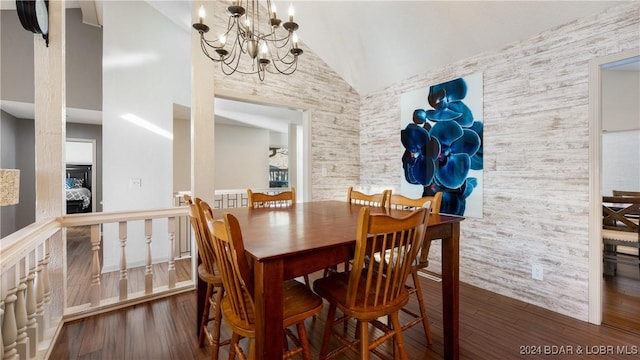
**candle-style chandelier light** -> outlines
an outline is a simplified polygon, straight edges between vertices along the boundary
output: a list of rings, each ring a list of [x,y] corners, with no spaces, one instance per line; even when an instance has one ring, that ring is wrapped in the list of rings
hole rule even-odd
[[[230,75],[236,72],[246,74],[258,74],[260,81],[264,80],[266,72],[288,75],[292,74],[296,71],[298,58],[304,51],[298,47],[298,38],[295,31],[300,27],[293,21],[294,13],[293,7],[289,6],[289,16],[288,21],[283,23],[276,15],[276,7],[270,0],[266,0],[267,8],[267,14],[261,13],[258,0],[235,0],[227,7],[228,21],[226,30],[216,40],[207,40],[204,35],[211,29],[204,23],[205,13],[204,7],[200,7],[198,15],[200,19],[198,23],[193,24],[193,28],[199,32],[202,51],[210,59],[221,64],[221,70],[226,75]],[[267,26],[261,26],[261,21],[265,21]]]

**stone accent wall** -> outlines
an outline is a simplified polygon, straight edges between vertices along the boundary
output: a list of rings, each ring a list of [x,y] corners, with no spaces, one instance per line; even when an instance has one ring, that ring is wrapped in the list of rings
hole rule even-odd
[[[308,109],[311,117],[311,162],[312,200],[345,199],[347,187],[358,183],[360,175],[359,126],[360,96],[356,91],[308,48],[304,44],[304,38],[301,38],[304,53],[300,58],[298,69],[295,74],[290,76],[266,74],[266,79],[261,83],[256,75],[233,74],[227,77],[217,70],[215,74],[215,89],[240,94],[244,96],[256,96],[264,100],[278,104],[282,102],[300,104],[300,109]],[[216,2],[214,13],[215,20],[207,21],[210,25],[227,23],[226,2]],[[213,29],[210,35],[223,33],[221,29]],[[322,168],[327,169],[327,176],[322,176]]]
[[[460,262],[461,266],[461,281],[586,321],[588,316],[589,115],[588,110],[588,63],[591,59],[640,47],[640,3],[632,2],[611,9],[601,14],[575,21],[506,47],[496,52],[489,52],[413,77],[381,91],[363,97],[360,109],[360,178],[363,186],[392,188],[399,192],[402,171],[401,158],[403,150],[400,140],[400,96],[408,91],[479,72],[483,72],[484,94],[484,214],[483,219],[467,218],[462,225]],[[430,270],[440,270],[440,246],[436,243],[432,248]],[[531,269],[533,262],[544,266],[544,282],[531,280]]]

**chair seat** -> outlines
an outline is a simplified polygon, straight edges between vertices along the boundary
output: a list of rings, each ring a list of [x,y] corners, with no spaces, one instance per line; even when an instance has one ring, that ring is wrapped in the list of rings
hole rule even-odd
[[[335,273],[326,277],[316,280],[313,285],[314,291],[322,297],[327,299],[330,303],[334,303],[346,315],[359,319],[367,321],[373,320],[399,310],[407,304],[409,296],[409,292],[405,289],[398,297],[395,302],[388,303],[384,306],[380,306],[376,311],[372,311],[371,304],[377,303],[373,294],[365,294],[363,289],[365,288],[364,283],[366,280],[366,271],[363,271],[360,281],[361,285],[357,294],[355,304],[349,307],[346,303],[347,289],[347,285],[349,281],[349,275],[346,273]],[[365,299],[369,305],[365,309]],[[383,292],[379,295],[383,297]],[[383,303],[379,299],[378,303]]]
[[[284,301],[283,324],[285,328],[295,324],[311,316],[320,312],[322,308],[322,299],[314,293],[305,285],[295,280],[288,280],[284,282]],[[228,297],[224,297],[222,301],[222,310],[225,320],[229,322],[232,327],[238,330],[244,336],[251,336],[246,334],[253,334],[255,331],[255,314],[251,308],[248,314],[247,314],[249,321],[240,318],[234,314],[231,302]]]
[[[638,233],[626,231],[619,231],[615,230],[603,229],[602,232],[602,236],[603,240],[607,241],[608,240],[612,240],[624,242],[634,243],[639,244],[639,237]],[[632,246],[632,244],[629,245]]]

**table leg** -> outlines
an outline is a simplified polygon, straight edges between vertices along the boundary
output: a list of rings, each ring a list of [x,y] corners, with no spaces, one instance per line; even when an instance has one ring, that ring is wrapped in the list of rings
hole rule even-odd
[[[442,239],[442,280],[443,318],[444,358],[457,360],[459,357],[459,261],[459,237],[460,227],[459,222],[450,224],[450,232],[449,236]]]
[[[283,316],[284,303],[283,296],[284,275],[282,259],[278,261],[264,262],[254,262],[254,281],[255,285],[254,294],[256,317],[256,359],[282,359],[283,353],[283,339],[284,341]]]

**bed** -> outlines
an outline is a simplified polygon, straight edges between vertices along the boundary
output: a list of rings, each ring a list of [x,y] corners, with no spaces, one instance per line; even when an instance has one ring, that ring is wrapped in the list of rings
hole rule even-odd
[[[65,184],[66,196],[67,214],[92,212],[92,197],[91,186],[92,188],[91,173],[92,165],[75,165],[68,164],[66,167],[66,175]]]

